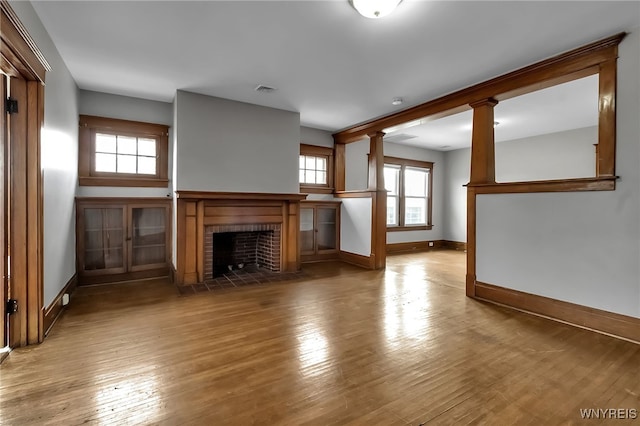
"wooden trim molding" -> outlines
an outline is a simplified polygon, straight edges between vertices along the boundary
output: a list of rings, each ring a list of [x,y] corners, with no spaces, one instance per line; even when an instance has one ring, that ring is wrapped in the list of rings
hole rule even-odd
[[[367,269],[374,269],[374,259],[370,256],[366,256],[349,252],[343,251],[341,250],[339,253],[339,259],[344,262]]]
[[[350,190],[348,191],[337,191],[333,194],[335,198],[372,198],[375,191],[365,190]]]
[[[631,317],[571,303],[480,282],[476,282],[475,298],[557,320],[580,327],[633,341],[640,344],[640,318]]]
[[[41,82],[45,82],[45,75],[47,71],[51,71],[51,67],[42,52],[28,32],[26,28],[19,19],[7,0],[0,0],[0,7],[1,12],[0,21],[0,28],[2,28],[2,47],[3,65],[5,65],[5,60],[13,68],[29,80],[35,80]]]
[[[556,180],[538,181],[515,182],[480,184],[471,184],[465,185],[469,188],[474,188],[476,194],[495,194],[518,193],[562,192],[595,191],[608,191],[615,190],[616,184],[617,176],[601,176],[603,177],[581,178]]]
[[[61,316],[65,308],[63,305],[62,301],[64,294],[68,294],[71,296],[75,290],[78,284],[78,278],[77,274],[74,274],[46,309],[44,313],[44,332],[45,336],[49,334],[53,326]]]
[[[446,240],[442,240],[441,243],[441,247],[445,249],[455,250],[460,251],[467,251],[467,243],[465,242],[461,242]]]
[[[262,200],[285,201],[300,201],[306,199],[307,195],[306,194],[276,193],[260,193],[238,192],[223,192],[195,191],[179,190],[175,191],[177,199],[190,200],[205,200],[209,199],[216,200]]]
[[[405,253],[414,252],[424,252],[442,248],[442,240],[435,240],[433,241],[420,241],[412,242],[392,243],[388,243],[386,247],[387,251],[387,254]],[[432,246],[429,245],[431,242]]]
[[[44,84],[46,71],[52,69],[7,1],[0,0],[0,66],[3,72],[11,77],[11,97],[19,102],[19,111],[9,116],[5,113],[0,120],[3,129],[8,129],[8,144],[3,161],[9,168],[7,188],[11,195],[8,207],[10,214],[8,229],[11,237],[10,252],[2,254],[12,256],[8,284],[13,299],[17,299],[20,307],[17,313],[9,317],[9,346],[13,348],[42,342],[44,337],[43,280],[43,203],[41,157],[41,130],[44,124]]]
[[[447,110],[456,113],[468,109],[468,104],[492,97],[501,101],[516,96],[546,87],[546,84],[556,85],[565,80],[566,76],[572,79],[595,73],[601,65],[617,57],[617,46],[625,37],[627,33],[620,33],[610,37],[600,40],[495,78],[458,91],[408,109],[357,125],[338,132],[333,135],[335,143],[345,144],[358,141],[369,134],[387,129],[396,126],[400,126],[412,121],[440,114],[446,115]]]
[[[434,227],[431,225],[417,225],[415,226],[387,226],[386,231],[389,232],[402,232],[413,231],[430,230]]]

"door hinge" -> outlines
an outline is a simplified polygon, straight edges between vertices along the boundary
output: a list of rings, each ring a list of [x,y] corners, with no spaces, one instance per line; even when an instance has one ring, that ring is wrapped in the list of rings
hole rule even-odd
[[[15,314],[18,310],[18,301],[15,299],[8,299],[6,305],[6,314],[9,315]]]
[[[5,106],[6,113],[11,114],[19,113],[18,112],[18,101],[14,99],[8,98],[10,99],[6,99]]]

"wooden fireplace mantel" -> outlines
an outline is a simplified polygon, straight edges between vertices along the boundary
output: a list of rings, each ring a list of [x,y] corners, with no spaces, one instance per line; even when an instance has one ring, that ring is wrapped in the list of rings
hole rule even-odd
[[[176,231],[177,235],[176,266],[174,277],[176,285],[187,285],[204,282],[204,263],[205,227],[210,225],[279,224],[281,228],[280,261],[280,270],[288,272],[300,270],[300,255],[298,246],[300,201],[306,198],[306,194],[225,192],[190,191],[176,191],[177,205],[176,213],[177,217]]]
[[[258,193],[236,192],[219,192],[197,191],[190,191],[181,190],[176,191],[177,199],[192,200],[246,200],[255,201],[260,200],[283,201],[300,201],[306,199],[307,194],[277,193]]]

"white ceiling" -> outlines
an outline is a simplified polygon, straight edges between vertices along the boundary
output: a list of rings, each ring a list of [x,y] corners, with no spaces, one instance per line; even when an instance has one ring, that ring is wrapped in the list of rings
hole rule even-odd
[[[33,5],[80,88],[84,89],[170,102],[178,89],[299,112],[302,125],[334,131],[415,105],[599,39],[638,27],[640,23],[640,2],[584,1],[555,2],[527,1],[403,1],[394,13],[380,20],[366,19],[357,14],[346,0],[324,1],[263,1],[106,1],[34,1]],[[257,83],[278,88],[271,94],[254,92]],[[391,106],[393,97],[404,97],[404,105]],[[454,144],[440,139],[437,146]]]

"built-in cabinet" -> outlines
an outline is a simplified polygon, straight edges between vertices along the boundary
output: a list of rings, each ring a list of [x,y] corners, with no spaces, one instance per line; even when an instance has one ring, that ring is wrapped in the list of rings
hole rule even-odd
[[[340,209],[340,202],[324,201],[302,201],[300,209],[300,239],[301,261],[305,262],[310,261],[337,259],[339,251]]]
[[[80,283],[108,282],[127,279],[167,275],[169,268],[170,242],[170,201],[163,199],[87,198],[78,198],[76,202],[77,214],[77,263]]]

